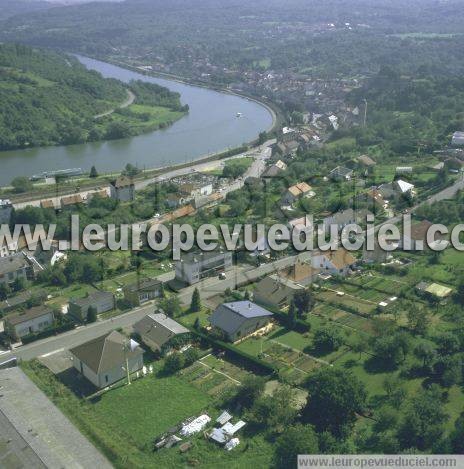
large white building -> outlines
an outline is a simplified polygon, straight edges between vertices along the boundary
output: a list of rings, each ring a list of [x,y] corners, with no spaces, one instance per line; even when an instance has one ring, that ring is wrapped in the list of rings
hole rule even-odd
[[[224,272],[230,269],[233,265],[232,252],[226,251],[209,251],[211,252],[189,253],[187,254],[177,261],[175,267],[175,276],[176,280],[186,283],[190,285],[197,283],[203,278],[214,275],[217,273]]]

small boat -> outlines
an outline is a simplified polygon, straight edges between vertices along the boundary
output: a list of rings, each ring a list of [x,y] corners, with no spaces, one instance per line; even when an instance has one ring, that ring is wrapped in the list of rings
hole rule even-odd
[[[239,118],[243,116],[244,115],[240,112],[237,112],[236,117]]]

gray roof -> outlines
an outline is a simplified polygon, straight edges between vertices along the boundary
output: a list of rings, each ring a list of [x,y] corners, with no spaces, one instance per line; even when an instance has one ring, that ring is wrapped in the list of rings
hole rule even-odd
[[[135,332],[137,332],[142,338],[146,337],[157,344],[160,347],[167,342],[173,337],[180,334],[189,333],[189,329],[186,328],[167,316],[163,313],[152,313],[147,315],[139,321],[133,326]]]
[[[151,290],[158,288],[162,285],[161,281],[157,279],[152,279],[146,278],[138,281],[125,287],[128,291],[132,291],[133,292]]]
[[[106,301],[107,299],[111,299],[115,296],[111,292],[101,291],[96,291],[91,293],[87,297],[76,299],[70,299],[70,303],[74,304],[84,309],[89,307],[100,301]]]
[[[271,317],[272,313],[264,308],[250,301],[235,301],[237,302],[224,303],[216,309],[209,319],[209,322],[214,326],[230,334],[234,333],[247,319],[263,317]]]
[[[338,166],[331,171],[330,174],[333,177],[345,177],[353,173],[353,170],[342,166]]]
[[[254,294],[257,301],[258,297],[262,302],[279,305],[285,303],[291,299],[296,291],[304,289],[304,287],[284,277],[280,277],[278,274],[273,274],[262,279],[256,286]]]
[[[53,312],[49,307],[43,306],[38,306],[30,308],[24,311],[13,313],[4,317],[5,321],[14,326],[25,322],[34,319],[47,315]]]
[[[22,253],[16,253],[9,256],[0,258],[0,274],[6,274],[11,272],[15,272],[21,269],[29,266],[28,261]]]
[[[126,355],[129,360],[137,356],[143,355],[143,350],[138,346],[132,351],[128,349],[124,353],[124,345],[130,343],[128,339],[117,331],[113,331],[97,338],[91,340],[70,350],[70,352],[82,362],[86,364],[91,370],[97,374],[112,370],[119,366],[123,366],[126,360]]]

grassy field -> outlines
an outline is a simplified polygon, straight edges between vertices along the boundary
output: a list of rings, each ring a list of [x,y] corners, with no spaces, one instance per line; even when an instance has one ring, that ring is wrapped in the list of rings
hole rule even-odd
[[[121,112],[116,112],[111,115],[110,122],[122,122],[126,124],[130,127],[132,132],[138,134],[155,130],[173,123],[185,115],[181,112],[173,111],[167,108],[158,106],[152,106],[137,104],[133,104]]]
[[[93,403],[80,400],[47,369],[35,361],[22,363],[23,370],[71,420],[111,461],[116,468],[136,467],[141,468],[174,468],[190,466],[213,468],[224,466],[235,468],[252,467],[268,467],[273,453],[271,443],[259,434],[249,435],[245,430],[240,433],[241,445],[230,453],[205,438],[202,432],[183,441],[192,441],[193,446],[186,454],[180,453],[178,448],[163,449],[155,453],[151,450],[153,439],[187,418],[207,412],[213,420],[221,413],[220,402],[215,399],[215,393],[209,393],[191,379],[194,368],[185,370],[181,375],[172,376],[154,375],[135,381],[129,386],[120,387],[104,393],[97,402]],[[208,356],[205,362],[211,367],[217,367],[217,371],[226,372],[236,377],[242,377],[248,373],[227,362]],[[211,374],[226,383],[231,380],[212,369]],[[159,361],[155,367],[161,367]],[[204,366],[197,363],[192,366]]]

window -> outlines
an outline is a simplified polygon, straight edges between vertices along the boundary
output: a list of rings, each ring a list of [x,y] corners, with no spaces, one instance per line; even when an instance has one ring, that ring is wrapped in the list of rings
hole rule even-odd
[[[108,375],[105,375],[105,381],[107,384],[109,380]]]

